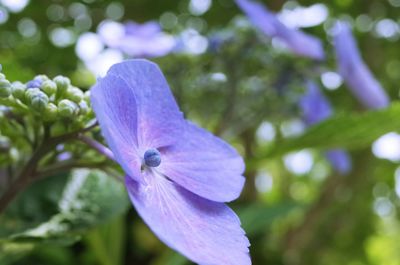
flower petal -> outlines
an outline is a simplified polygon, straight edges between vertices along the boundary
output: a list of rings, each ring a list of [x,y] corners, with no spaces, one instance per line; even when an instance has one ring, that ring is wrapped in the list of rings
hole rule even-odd
[[[162,157],[158,171],[183,187],[198,195],[211,200],[222,202],[234,200],[239,196],[243,187],[245,180],[242,175],[245,167],[241,156],[228,144],[219,138],[187,121],[184,133],[182,133],[180,141],[174,145],[160,150]]]
[[[125,81],[135,99],[137,108],[137,129],[138,145],[143,153],[147,148],[157,148],[170,145],[174,143],[179,139],[181,132],[181,128],[184,123],[183,116],[178,107],[166,81],[162,73],[157,65],[149,61],[141,59],[129,60],[112,66],[107,75],[114,75],[119,77]]]
[[[323,94],[316,83],[308,80],[307,84],[307,90],[300,100],[299,104],[302,111],[303,118],[308,125],[312,125],[320,122],[328,118],[332,115],[332,108],[329,101]]]
[[[147,187],[132,180],[128,175],[126,178],[127,189],[132,202],[139,214],[151,229],[164,243],[186,256],[193,261],[200,264],[214,265],[225,264],[247,265],[251,263],[248,251],[249,242],[240,226],[240,221],[234,212],[224,204],[211,201],[200,197],[182,188],[158,174],[148,173],[149,182]]]
[[[137,123],[137,110],[135,98],[131,88],[127,85],[125,81],[120,78],[115,76],[108,75],[100,80],[91,89],[91,102],[102,132],[118,163],[123,167],[124,171],[139,181],[140,171],[140,166],[141,162],[138,155],[138,141],[136,133]]]
[[[279,38],[286,43],[287,46],[296,54],[318,60],[323,60],[325,56],[321,41],[315,37],[298,30],[288,28],[281,22],[279,20],[274,13],[270,12],[267,8],[258,2],[247,0],[235,0],[236,3],[247,16],[251,22],[265,34],[270,37],[275,37]]]
[[[372,109],[378,109],[387,107],[390,103],[390,100],[385,90],[381,86],[362,59],[356,44],[356,42],[347,23],[338,21],[334,28],[335,33],[334,40],[334,44],[340,73],[354,96],[366,107]]]

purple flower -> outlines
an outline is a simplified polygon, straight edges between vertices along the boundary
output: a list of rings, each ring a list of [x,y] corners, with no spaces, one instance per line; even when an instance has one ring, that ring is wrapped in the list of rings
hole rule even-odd
[[[300,108],[302,109],[303,115],[305,121],[309,126],[320,122],[328,118],[332,115],[332,108],[328,100],[324,96],[321,92],[317,85],[313,82],[309,81],[307,84],[307,91],[305,95],[300,99]]]
[[[302,110],[303,114],[303,118],[307,125],[311,126],[320,122],[328,118],[332,115],[332,109],[331,105],[326,97],[322,93],[318,87],[314,82],[309,81],[307,84],[307,91],[305,95],[301,98],[299,105]],[[326,156],[332,165],[339,173],[343,174],[347,174],[351,169],[351,161],[350,157],[346,151],[339,149],[334,149],[326,152]]]
[[[157,65],[145,60],[130,60],[112,66],[107,75],[98,81],[91,91],[91,101],[103,134],[115,157],[126,173],[126,186],[131,200],[139,214],[156,235],[169,246],[183,254],[195,262],[202,264],[251,264],[248,248],[249,243],[240,225],[240,221],[233,211],[223,203],[237,198],[240,194],[245,181],[243,176],[244,166],[243,160],[235,150],[226,143],[208,132],[185,120],[176,103],[165,79]]]
[[[248,17],[253,24],[269,37],[276,37],[283,41],[295,54],[319,60],[323,60],[325,56],[324,53],[321,41],[315,37],[307,34],[299,30],[291,29],[285,26],[276,16],[260,3],[249,0],[235,0],[237,4]]]
[[[334,42],[339,69],[340,73],[353,94],[366,108],[377,109],[387,107],[389,104],[389,99],[385,91],[374,77],[362,59],[353,36],[352,35],[351,30],[348,24],[343,22],[337,22],[334,28],[335,35],[334,38]]]
[[[163,32],[159,24],[153,21],[142,24],[140,24],[133,22],[128,22],[124,24],[112,21],[105,21],[100,26],[98,32],[104,43],[111,48],[115,48],[132,57],[148,57],[146,58],[165,56],[173,50],[175,46],[175,39],[171,36]]]
[[[345,150],[339,149],[334,149],[327,151],[325,154],[326,158],[328,159],[330,163],[339,173],[344,175],[350,172],[352,167],[351,159],[349,155]]]

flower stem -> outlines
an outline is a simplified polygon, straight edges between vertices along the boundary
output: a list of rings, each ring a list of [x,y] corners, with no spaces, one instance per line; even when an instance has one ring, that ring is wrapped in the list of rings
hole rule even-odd
[[[100,143],[93,139],[86,136],[82,134],[81,133],[78,137],[78,139],[101,154],[105,156],[111,160],[115,161],[115,159],[114,155],[111,150],[106,147]]]

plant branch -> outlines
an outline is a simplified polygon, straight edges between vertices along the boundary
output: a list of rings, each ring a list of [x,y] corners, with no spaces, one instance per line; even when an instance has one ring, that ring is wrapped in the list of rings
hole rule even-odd
[[[35,180],[38,180],[46,178],[50,176],[56,175],[62,173],[67,172],[72,169],[77,168],[101,168],[105,166],[107,164],[104,162],[91,162],[77,161],[72,160],[68,161],[62,162],[48,167],[38,172],[35,176]]]
[[[0,214],[5,210],[8,205],[16,196],[19,192],[23,190],[28,186],[31,181],[32,176],[34,175],[38,164],[41,159],[54,145],[52,144],[47,144],[43,143],[34,153],[23,169],[21,171],[18,176],[15,180],[10,186],[0,199]]]
[[[43,140],[34,152],[29,160],[12,183],[10,186],[0,198],[0,214],[6,209],[10,202],[34,180],[37,173],[37,167],[41,159],[59,144],[78,137],[81,133],[89,131],[98,125],[96,121],[95,123],[83,129],[79,130],[56,137],[51,138],[47,129],[45,129],[44,134]],[[50,173],[51,172],[47,172],[46,175]]]

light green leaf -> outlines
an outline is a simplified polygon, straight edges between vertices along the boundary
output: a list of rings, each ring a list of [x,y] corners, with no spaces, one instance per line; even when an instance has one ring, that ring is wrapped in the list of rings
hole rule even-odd
[[[242,209],[238,209],[237,212],[241,220],[243,228],[248,236],[252,236],[266,230],[271,223],[275,220],[282,217],[286,216],[292,210],[300,206],[297,204],[288,202],[286,203],[282,203],[277,205],[269,206],[261,204],[254,204]]]
[[[400,103],[394,103],[388,108],[382,110],[363,112],[365,113],[356,113],[337,115],[332,117],[316,125],[311,127],[302,135],[294,138],[284,139],[275,143],[264,155],[269,156],[280,155],[295,150],[307,148],[317,148],[328,149],[341,147],[348,149],[354,149],[366,147],[370,145],[375,140],[380,136],[388,132],[400,130]]]

